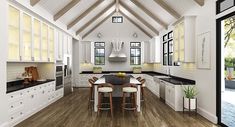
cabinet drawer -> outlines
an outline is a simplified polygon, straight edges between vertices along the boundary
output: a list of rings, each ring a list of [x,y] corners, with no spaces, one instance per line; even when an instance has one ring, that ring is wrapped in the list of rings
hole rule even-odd
[[[13,126],[16,122],[19,122],[24,116],[24,111],[18,111],[18,112],[11,114],[10,113],[9,120],[10,122]]]
[[[20,100],[13,102],[9,103],[9,107],[8,108],[10,112],[14,112],[15,111],[23,108],[24,104],[24,103],[23,99],[20,99]]]
[[[21,90],[23,91],[19,91],[8,94],[8,99],[10,102],[13,101],[20,99],[22,99],[25,93],[25,91]]]

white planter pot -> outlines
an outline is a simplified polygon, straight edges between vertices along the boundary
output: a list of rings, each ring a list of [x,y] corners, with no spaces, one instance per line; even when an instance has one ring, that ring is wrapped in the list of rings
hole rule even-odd
[[[197,105],[196,107],[196,99],[194,99],[184,98],[184,108],[189,109],[189,107],[191,111],[192,110],[196,109]]]
[[[233,73],[234,69],[233,67],[227,67],[227,75],[233,77]]]

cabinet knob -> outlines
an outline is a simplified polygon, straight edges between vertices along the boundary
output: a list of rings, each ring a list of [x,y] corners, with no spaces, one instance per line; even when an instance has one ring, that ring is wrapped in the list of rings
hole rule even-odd
[[[10,97],[13,98],[13,96]]]
[[[20,104],[23,104],[23,102],[20,102]]]
[[[14,118],[15,117],[11,117],[12,121]]]
[[[31,98],[34,98],[34,95],[31,95]]]
[[[14,106],[11,106],[11,108],[14,108]]]
[[[21,115],[24,113],[20,112],[20,116]]]
[[[23,95],[23,93],[20,93],[20,95]]]

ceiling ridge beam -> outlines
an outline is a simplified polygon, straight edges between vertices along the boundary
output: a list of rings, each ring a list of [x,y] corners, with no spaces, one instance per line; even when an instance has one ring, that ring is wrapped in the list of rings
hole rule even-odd
[[[116,12],[114,11],[112,12],[101,21],[97,24],[95,26],[82,36],[82,39],[86,37],[98,27],[102,24],[110,17]]]
[[[155,0],[153,1],[159,5],[174,17],[177,19],[178,19],[182,16],[181,15],[167,4],[162,0]]]
[[[158,17],[155,15],[150,11],[143,5],[137,0],[129,0],[143,11],[149,16],[153,19],[158,23],[164,27],[166,30],[167,28],[167,24]]]
[[[155,34],[159,35],[159,31],[156,29],[150,24],[135,12],[132,10],[126,5],[121,1],[120,0],[120,5],[135,17],[139,20],[146,26],[154,32]]]
[[[54,21],[58,20],[60,17],[61,17],[76,5],[82,0],[73,0],[69,3],[55,14],[53,17],[54,17]]]
[[[205,6],[204,5],[205,0],[194,0],[195,2],[201,6]]]
[[[76,35],[77,35],[85,29],[91,24],[95,21],[106,12],[114,5],[115,5],[115,2],[110,3],[104,10],[103,10],[90,20],[85,24],[78,30],[76,31]]]
[[[30,0],[30,4],[31,6],[35,6],[40,0]]]
[[[153,36],[139,25],[133,20],[124,13],[125,12],[120,11],[121,16],[122,15],[134,25],[139,29],[145,34],[149,37],[152,38]]]
[[[96,2],[85,11],[80,15],[77,17],[76,18],[76,19],[72,21],[72,22],[68,24],[67,29],[70,29],[71,28],[76,24],[83,18],[86,16],[94,9],[104,1],[105,0],[97,0]]]

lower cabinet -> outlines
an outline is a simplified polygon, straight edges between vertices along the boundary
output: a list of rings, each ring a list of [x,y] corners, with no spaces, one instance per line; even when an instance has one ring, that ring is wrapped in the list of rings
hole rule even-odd
[[[184,92],[183,94],[182,86],[180,85],[175,85],[168,82],[165,82],[163,81],[165,85],[165,101],[167,105],[168,105],[176,111],[183,111],[183,98]]]
[[[159,83],[157,82],[155,82],[154,77],[146,74],[145,73],[144,77],[146,80],[146,84],[145,84],[148,89],[157,96],[159,97]]]
[[[32,87],[14,92],[7,94],[8,98],[8,118],[9,126],[14,126],[19,123],[25,119],[29,117],[43,108],[54,102],[60,98],[63,97],[63,88],[59,89],[60,90],[55,91],[55,82],[53,81],[54,82],[49,82],[44,84],[33,87]]]

